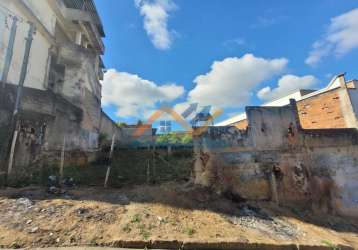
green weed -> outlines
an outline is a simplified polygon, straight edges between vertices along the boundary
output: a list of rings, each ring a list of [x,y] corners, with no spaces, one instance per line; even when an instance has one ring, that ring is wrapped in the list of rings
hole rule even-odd
[[[323,240],[322,243],[329,247],[331,250],[341,250],[341,248],[335,245],[329,241],[325,240]]]

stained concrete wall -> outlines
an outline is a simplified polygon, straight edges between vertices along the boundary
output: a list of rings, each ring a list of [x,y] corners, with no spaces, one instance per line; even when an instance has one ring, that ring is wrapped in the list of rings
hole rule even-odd
[[[81,122],[82,128],[90,132],[88,133],[99,134],[101,118],[101,87],[99,82],[97,73],[98,63],[98,55],[77,45],[68,43],[62,45],[56,58],[56,67],[51,68],[51,76],[54,75],[57,67],[63,68],[62,81],[55,81],[51,89],[56,93],[62,96],[69,101],[83,110],[83,118]]]
[[[246,111],[248,119],[248,123],[250,127],[248,133],[251,146],[260,149],[271,148],[269,149],[278,148],[284,148],[287,143],[288,130],[291,129],[293,133],[297,130],[297,122],[295,109],[292,108],[294,107],[289,105],[282,107],[270,107],[266,108],[258,107],[247,107]]]
[[[116,140],[118,141],[122,140],[122,129],[106,114],[102,111],[101,113],[100,132],[101,134],[105,135],[107,140],[111,140],[114,134],[116,135]]]
[[[352,80],[354,81],[351,81],[347,84],[349,96],[350,97],[350,101],[352,104],[353,109],[356,123],[357,123],[356,127],[358,127],[358,91],[357,89],[358,85],[358,81],[356,80]]]
[[[65,83],[62,88],[62,94],[73,102],[80,102],[85,90],[91,92],[99,101],[101,97],[101,86],[98,78],[98,74],[95,73],[98,71],[98,55],[94,53],[87,49],[81,47],[75,44],[69,43],[61,44],[56,63],[66,65],[65,77],[64,81]]]
[[[292,106],[283,108],[261,107],[248,108],[249,126],[246,132],[235,127],[211,127],[203,134],[194,138],[195,161],[194,170],[194,182],[215,189],[221,192],[231,192],[244,199],[255,200],[270,200],[277,201],[283,205],[308,207],[320,212],[338,213],[343,215],[358,216],[358,180],[358,134],[356,129],[303,130],[297,121],[296,108]]]
[[[38,163],[43,154],[52,153],[59,156],[65,139],[65,150],[75,152],[88,152],[98,150],[98,134],[85,129],[80,125],[83,118],[83,110],[72,104],[61,96],[57,95],[50,91],[39,90],[25,87],[23,91],[22,103],[19,118],[19,135],[15,150],[15,165],[14,169],[15,177],[26,175],[26,169],[33,165]],[[5,105],[0,107],[0,113],[6,115],[7,119],[0,119],[0,131],[2,135],[6,135],[11,132],[7,126],[9,122],[13,107],[16,93],[16,89],[14,85],[8,84],[6,87],[5,96],[6,100]],[[58,161],[53,163],[58,164]]]
[[[146,147],[152,145],[153,145],[154,141],[153,130],[151,126],[147,128],[129,127],[122,127],[121,129],[121,133],[122,135],[121,140],[119,146],[124,147],[128,147],[132,146],[137,147]]]

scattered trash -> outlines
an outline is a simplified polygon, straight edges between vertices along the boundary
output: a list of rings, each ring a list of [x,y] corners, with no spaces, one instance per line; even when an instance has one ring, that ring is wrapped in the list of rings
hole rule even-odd
[[[84,208],[79,208],[77,211],[78,214],[81,215],[87,213],[88,213],[88,209]]]
[[[58,185],[58,181],[56,176],[52,175],[48,177],[48,187],[54,187],[52,186],[57,187]]]
[[[61,189],[61,188],[54,186],[52,186],[48,188],[47,191],[48,193],[56,195],[61,195],[66,193],[66,191]]]
[[[76,186],[75,181],[72,177],[68,177],[64,179],[62,183],[65,187],[74,187]]]

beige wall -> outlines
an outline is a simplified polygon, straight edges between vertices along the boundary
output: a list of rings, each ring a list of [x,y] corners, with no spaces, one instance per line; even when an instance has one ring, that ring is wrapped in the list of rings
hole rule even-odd
[[[300,130],[295,128],[296,119],[286,107],[277,108],[269,107],[255,107],[247,113],[251,123],[248,133],[231,126],[211,127],[203,134],[194,138],[195,163],[194,168],[194,183],[215,189],[220,192],[231,192],[245,199],[252,200],[276,200],[284,206],[304,207],[318,212],[337,213],[344,215],[358,217],[358,207],[357,203],[358,195],[358,173],[356,163],[358,159],[357,130],[353,129]],[[294,126],[290,133],[288,126],[291,122]]]
[[[47,74],[49,55],[49,48],[51,47],[51,43],[41,31],[40,29],[37,29],[33,39],[31,51],[30,52],[28,68],[27,74],[24,85],[28,87],[39,89],[45,89],[47,78]],[[19,21],[16,35],[15,46],[13,57],[8,78],[8,82],[12,84],[18,84],[25,50],[25,39],[28,35],[29,27],[28,20],[34,22],[29,13],[26,13],[22,7],[20,0],[5,0],[1,2],[12,12],[24,20]],[[38,18],[43,21],[43,25],[47,28],[49,33],[54,33],[54,26],[56,19],[54,15],[46,1],[27,0],[23,1],[30,9],[34,14],[39,15]],[[2,65],[0,69],[2,71],[4,63],[4,59],[9,38],[12,21],[9,19],[9,28],[5,28],[0,39],[2,49],[0,51],[2,54],[0,57],[0,65]]]

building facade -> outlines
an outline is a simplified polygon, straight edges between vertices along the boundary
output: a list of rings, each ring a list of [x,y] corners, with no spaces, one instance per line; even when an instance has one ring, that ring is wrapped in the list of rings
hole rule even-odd
[[[264,107],[281,107],[289,104],[291,99],[296,100],[297,104],[299,118],[302,128],[307,129],[318,129],[341,128],[357,128],[358,126],[357,120],[358,114],[358,93],[357,88],[358,81],[354,80],[348,81],[345,80],[344,74],[341,74],[334,77],[331,81],[325,88],[318,90],[298,90],[286,96],[262,105]],[[248,125],[246,112],[238,115],[217,124],[217,126],[224,126],[233,125],[240,129],[246,129]]]
[[[120,128],[101,110],[101,86],[100,82],[103,78],[104,65],[101,58],[105,51],[102,39],[105,35],[102,24],[93,0],[2,0],[0,4],[0,71],[1,87],[0,91],[3,101],[0,108],[1,117],[0,122],[0,137],[9,137],[9,125],[15,104],[16,96],[21,88],[20,108],[18,123],[16,128],[19,132],[19,136],[15,146],[15,154],[20,155],[15,160],[15,165],[25,166],[36,160],[39,153],[60,150],[64,147],[68,151],[92,152],[98,148],[100,135],[104,134],[111,139],[113,134],[120,138]],[[21,71],[28,60],[23,88],[18,87],[21,76]],[[31,49],[26,57],[26,43],[32,36]],[[10,146],[8,142],[2,145],[2,151]]]

